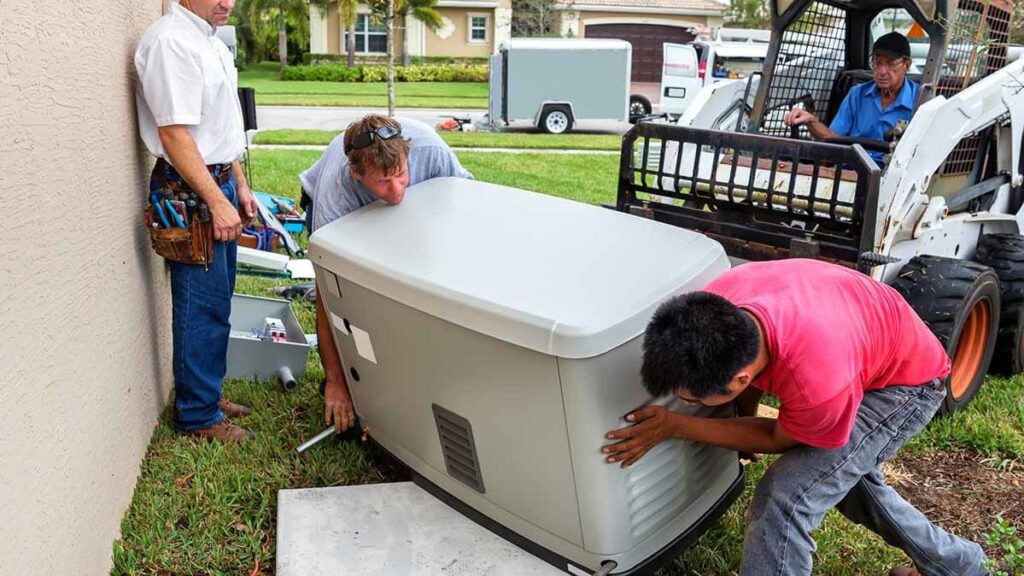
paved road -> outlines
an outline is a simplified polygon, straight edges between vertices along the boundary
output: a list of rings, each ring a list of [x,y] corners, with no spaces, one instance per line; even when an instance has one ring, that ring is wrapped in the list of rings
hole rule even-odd
[[[359,118],[371,112],[386,113],[386,109],[334,107],[274,106],[257,106],[257,122],[260,130],[284,129],[310,129],[340,131]],[[474,119],[482,118],[485,110],[455,110],[407,108],[397,110],[395,114],[422,121],[433,126],[443,118],[451,116],[468,116]],[[616,134],[624,134],[631,126],[625,122],[601,121],[581,121],[574,128],[573,133]],[[538,132],[536,128],[525,122],[520,122],[504,129],[510,132]]]

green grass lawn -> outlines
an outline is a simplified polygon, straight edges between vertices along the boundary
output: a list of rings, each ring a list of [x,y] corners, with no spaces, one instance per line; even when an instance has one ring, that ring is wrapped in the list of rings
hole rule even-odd
[[[230,447],[174,435],[170,408],[161,416],[146,455],[131,505],[122,522],[122,538],[113,545],[114,575],[208,574],[213,575],[266,574],[274,572],[276,492],[280,489],[370,483],[402,479],[388,459],[368,446],[333,439],[299,457],[293,448],[323,429],[322,402],[315,389],[322,373],[316,353],[310,355],[306,376],[296,393],[282,393],[277,383],[235,379],[225,383],[225,396],[254,407],[254,413],[240,422],[258,433],[254,440]],[[935,422],[909,445],[910,451],[964,451],[1011,460],[1024,458],[1024,386],[1022,379],[989,378],[974,402],[964,412]],[[461,161],[481,180],[500,183],[592,203],[614,200],[617,157],[530,154],[460,153]],[[886,546],[880,539],[830,511],[816,535],[815,573],[841,575],[884,574],[889,567],[908,562],[899,550]],[[772,459],[747,466],[747,489],[721,522],[660,575],[665,576],[734,574],[742,554],[743,516],[756,482]],[[253,183],[257,189],[294,198],[298,195],[297,174],[320,156],[316,151],[253,150]],[[288,283],[282,280],[239,275],[237,292],[265,296],[269,287]],[[301,301],[292,305],[307,334],[314,331],[314,307]]]
[[[622,136],[607,134],[563,134],[559,135],[538,133],[462,132],[451,132],[443,131],[438,134],[453,148],[466,148],[479,147],[486,148],[602,150],[609,151],[619,151],[621,144]],[[281,145],[328,145],[340,132],[320,130],[281,129],[258,131],[254,139],[254,144]]]
[[[386,83],[287,81],[280,80],[277,65],[272,63],[261,63],[248,67],[239,73],[239,86],[255,88],[257,105],[387,107]],[[401,107],[459,109],[486,109],[488,102],[488,85],[484,83],[463,83],[420,82],[416,83],[395,83],[396,106]]]
[[[551,194],[594,204],[614,201],[618,164],[618,156],[527,153],[508,154],[488,152],[459,152],[458,156],[462,164],[480,180]],[[320,152],[311,150],[251,150],[253,185],[256,189],[295,198],[301,193],[296,175],[320,158]]]

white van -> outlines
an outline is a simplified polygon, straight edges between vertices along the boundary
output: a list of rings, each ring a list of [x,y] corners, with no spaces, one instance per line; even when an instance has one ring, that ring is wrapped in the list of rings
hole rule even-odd
[[[674,117],[679,116],[702,88],[720,80],[745,78],[753,72],[762,70],[768,51],[768,44],[759,42],[727,42],[698,40],[688,44],[664,43],[663,48],[663,70],[660,95],[660,111]]]

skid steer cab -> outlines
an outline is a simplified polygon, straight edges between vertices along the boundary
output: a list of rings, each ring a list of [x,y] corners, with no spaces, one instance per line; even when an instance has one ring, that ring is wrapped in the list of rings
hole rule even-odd
[[[723,244],[734,261],[800,257],[823,259],[859,269],[899,290],[944,344],[953,362],[944,414],[959,409],[972,399],[990,369],[1008,374],[1024,371],[1024,271],[1022,133],[1024,129],[1024,63],[1007,43],[1012,5],[1004,0],[961,0],[847,1],[773,0],[771,41],[764,70],[744,80],[725,81],[703,89],[676,123],[641,122],[623,138],[616,209],[702,232]],[[870,48],[877,37],[896,30],[910,39],[912,62],[907,76],[921,85],[912,118],[878,141],[853,138],[814,141],[805,127],[793,128],[782,122],[786,113],[800,105],[829,125],[852,86],[871,81]],[[871,158],[868,150],[882,151],[881,160]]]

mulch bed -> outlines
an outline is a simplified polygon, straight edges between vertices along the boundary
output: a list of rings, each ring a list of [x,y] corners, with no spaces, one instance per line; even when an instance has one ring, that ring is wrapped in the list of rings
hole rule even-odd
[[[953,533],[985,545],[984,533],[991,531],[997,514],[1024,531],[1024,465],[1018,462],[1009,470],[1000,470],[976,455],[968,453],[933,452],[925,454],[902,454],[888,462],[883,469],[888,483],[936,524]],[[991,557],[997,550],[987,549]]]

